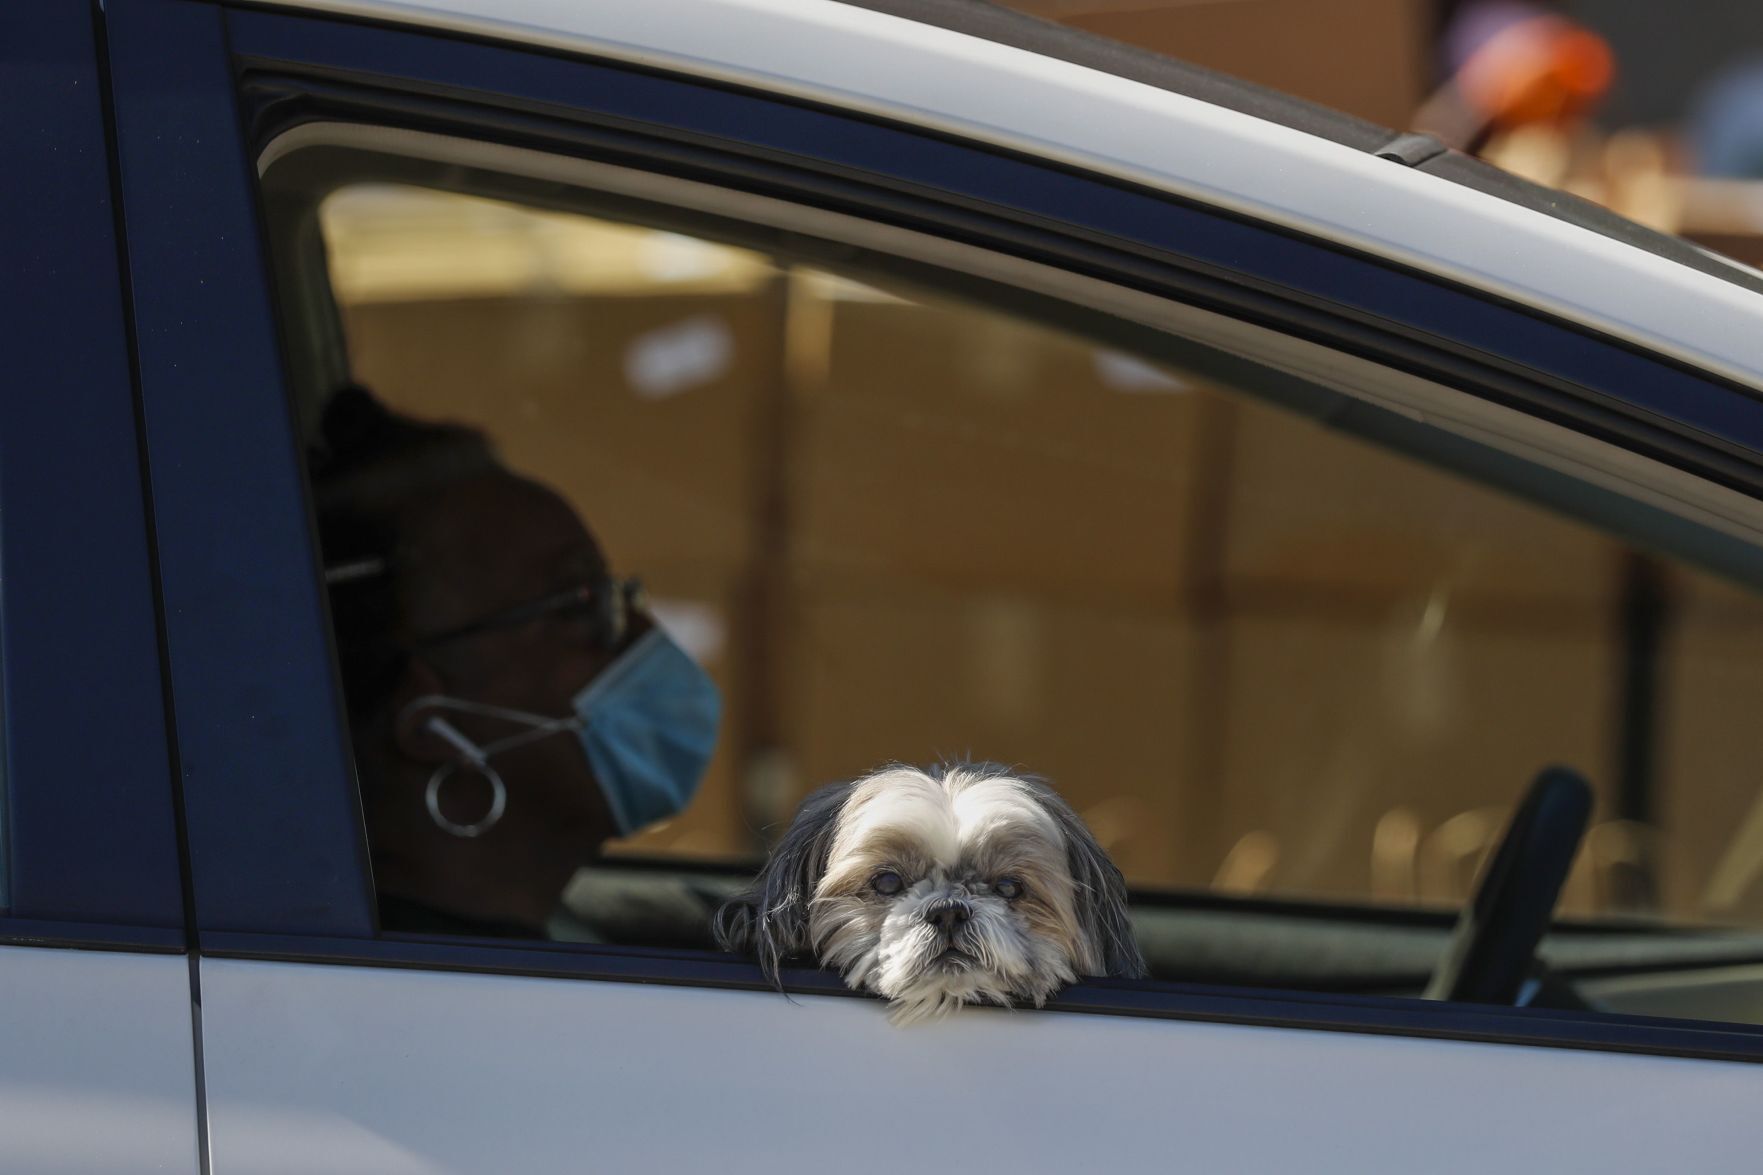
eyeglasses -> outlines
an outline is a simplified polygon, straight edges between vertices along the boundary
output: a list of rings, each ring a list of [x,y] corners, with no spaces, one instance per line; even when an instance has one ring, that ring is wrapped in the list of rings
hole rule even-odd
[[[529,602],[521,603],[438,633],[419,638],[409,646],[416,653],[492,631],[519,627],[552,616],[564,616],[588,621],[591,629],[591,638],[596,647],[614,649],[620,645],[628,628],[631,611],[643,608],[642,586],[636,578],[620,579],[605,575]]]

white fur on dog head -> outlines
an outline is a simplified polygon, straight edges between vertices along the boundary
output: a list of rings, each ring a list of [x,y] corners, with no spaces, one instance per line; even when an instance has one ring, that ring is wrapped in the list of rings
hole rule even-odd
[[[719,912],[717,928],[725,947],[755,950],[774,981],[783,957],[810,949],[821,963],[838,969],[849,986],[888,997],[895,1022],[935,1018],[971,1001],[1041,1003],[1080,975],[1141,975],[1144,969],[1127,920],[1124,881],[1078,818],[1044,782],[988,765],[962,765],[921,770],[900,765],[810,796],[762,873],[754,893]]]

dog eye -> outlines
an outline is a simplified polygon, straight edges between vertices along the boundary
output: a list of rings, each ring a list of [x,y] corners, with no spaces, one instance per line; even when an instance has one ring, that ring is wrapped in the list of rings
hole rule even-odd
[[[892,896],[901,892],[904,887],[904,882],[900,875],[896,872],[889,870],[880,872],[871,879],[870,886],[879,894],[885,896]]]
[[[1014,900],[1021,896],[1024,887],[1021,882],[1013,878],[1003,878],[995,881],[992,887],[994,893],[1007,900]]]

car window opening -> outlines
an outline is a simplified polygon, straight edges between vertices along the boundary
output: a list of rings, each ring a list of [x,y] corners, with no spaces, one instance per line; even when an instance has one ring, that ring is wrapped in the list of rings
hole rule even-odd
[[[1442,959],[1481,948],[1456,914],[1498,871],[1487,866],[1538,774],[1560,765],[1590,789],[1583,838],[1555,836],[1552,885],[1521,867],[1514,902],[1557,907],[1533,965],[1505,975],[1503,1001],[1763,1022],[1763,986],[1701,991],[1696,974],[1763,953],[1763,807],[1744,750],[1763,607],[1742,583],[1757,547],[1507,453],[1402,423],[1403,416],[1316,387],[1308,410],[1278,373],[1159,361],[945,289],[692,231],[684,220],[521,197],[512,180],[475,194],[402,162],[383,171],[316,152],[281,157],[265,177],[290,353],[385,930],[708,950],[710,913],[741,889],[807,792],[887,763],[982,757],[1050,777],[1129,878],[1135,933],[1156,980],[1476,999],[1440,980]],[[624,738],[593,733],[600,714],[617,715]]]

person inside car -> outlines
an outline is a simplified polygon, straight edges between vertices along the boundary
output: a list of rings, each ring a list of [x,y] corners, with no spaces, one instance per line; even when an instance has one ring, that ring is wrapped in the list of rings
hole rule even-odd
[[[422,422],[394,414],[360,388],[348,388],[328,402],[312,462],[316,512],[383,930],[542,938],[568,880],[610,838],[625,836],[681,810],[694,794],[715,743],[720,705],[711,679],[647,616],[636,582],[615,578],[595,537],[559,495],[503,466],[484,434],[460,425]]]

